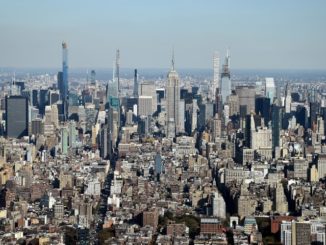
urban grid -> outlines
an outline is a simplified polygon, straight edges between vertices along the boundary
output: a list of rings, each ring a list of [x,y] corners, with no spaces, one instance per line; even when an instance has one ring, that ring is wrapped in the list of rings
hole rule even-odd
[[[235,58],[231,48],[216,47],[221,51],[212,52],[210,61],[211,67],[209,73],[198,76],[179,71],[178,49],[170,47],[170,60],[166,60],[166,73],[158,71],[155,75],[147,75],[137,67],[125,70],[122,49],[111,47],[115,55],[112,68],[108,65],[104,75],[94,67],[80,72],[71,72],[69,51],[75,44],[65,40],[57,45],[62,59],[61,68],[54,72],[38,72],[0,69],[0,244],[62,245],[67,244],[95,245],[102,244],[131,245],[151,244],[168,245],[276,244],[295,245],[326,245],[326,74],[310,75],[270,73],[234,73],[230,61]]]

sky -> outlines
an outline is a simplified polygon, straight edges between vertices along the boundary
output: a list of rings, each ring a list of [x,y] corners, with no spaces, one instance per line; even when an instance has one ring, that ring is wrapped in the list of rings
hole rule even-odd
[[[172,48],[175,51],[175,68],[212,68],[213,51],[219,51],[222,63],[228,47],[231,55],[231,68],[238,69],[326,69],[326,0],[307,1],[303,0],[275,0],[271,1],[253,0],[207,0],[203,1],[187,0],[128,0],[87,0],[24,0],[0,0],[0,67],[60,68],[62,59],[61,46],[62,41],[68,42],[69,52],[69,67],[74,68],[112,68],[116,48],[120,49],[121,67],[130,68],[170,68]]]

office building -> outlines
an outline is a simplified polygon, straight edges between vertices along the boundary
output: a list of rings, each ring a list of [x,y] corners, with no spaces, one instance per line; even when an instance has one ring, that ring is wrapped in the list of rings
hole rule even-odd
[[[155,172],[156,176],[157,174],[161,174],[163,170],[162,158],[160,154],[158,152],[155,156],[154,163],[155,161]]]
[[[319,154],[318,159],[317,167],[318,171],[318,179],[320,179],[326,177],[326,154]]]
[[[146,225],[153,227],[155,231],[158,225],[158,219],[159,215],[157,211],[155,210],[151,210],[153,211],[144,211],[143,214],[143,226],[148,226]]]
[[[154,83],[146,82],[144,82],[139,85],[139,96],[150,96],[152,99],[152,110],[151,108],[152,113],[155,113],[157,109],[157,99],[156,88]]]
[[[280,132],[282,128],[282,122],[283,112],[283,108],[273,104],[271,108],[272,122],[272,147],[274,152],[275,148],[280,146]]]
[[[37,118],[33,120],[32,121],[31,134],[34,135],[40,135],[44,133],[44,124],[42,120],[43,119]]]
[[[136,99],[139,95],[138,90],[138,85],[139,87],[138,82],[138,73],[136,68],[134,71],[134,84],[133,95]]]
[[[213,61],[213,80],[211,86],[210,94],[212,99],[215,99],[218,88],[219,90],[220,76],[220,63],[219,54],[218,52],[214,52]]]
[[[240,108],[244,108],[245,112],[244,110],[243,114],[247,115],[255,111],[255,97],[256,91],[254,86],[237,86],[236,89],[236,93],[238,96],[239,100],[239,104]]]
[[[174,57],[173,55],[172,62],[172,66],[170,71],[168,74],[168,81],[166,87],[166,119],[167,133],[167,137],[172,138],[176,136],[179,132],[180,131],[179,127],[180,125],[179,121],[179,117],[180,93],[179,76],[175,69],[174,64]]]
[[[113,73],[114,79],[115,81],[116,79],[118,94],[119,97],[121,91],[120,76],[120,50],[118,49],[117,48],[116,53],[115,68],[115,72]]]
[[[276,185],[275,192],[274,207],[274,211],[279,213],[284,214],[288,212],[288,203],[285,195],[284,190],[282,183],[277,183]]]
[[[138,115],[141,116],[149,116],[153,114],[153,108],[152,106],[153,100],[152,96],[150,96],[140,95],[138,101]]]
[[[95,70],[92,70],[91,73],[90,77],[91,85],[95,86],[96,84],[96,74]]]
[[[239,96],[236,94],[231,94],[228,98],[227,103],[229,107],[229,116],[238,115],[240,113]]]
[[[28,107],[28,101],[25,97],[19,96],[10,96],[6,98],[6,132],[7,137],[14,138],[20,138],[24,136],[28,136],[28,121],[29,123],[28,116],[29,112]]]
[[[213,216],[218,217],[224,219],[226,218],[226,205],[223,196],[217,191],[213,193],[212,202],[212,204]]]
[[[221,75],[220,91],[222,99],[221,97],[221,100],[223,104],[225,104],[229,95],[231,95],[231,79],[229,63],[230,61],[229,52],[227,52]]]
[[[255,112],[256,114],[261,116],[264,120],[265,127],[266,126],[268,126],[268,124],[271,119],[270,112],[271,107],[270,104],[270,99],[266,97],[257,97],[255,103]]]
[[[271,103],[275,102],[274,101],[275,96],[276,98],[276,88],[274,80],[274,78],[268,77],[270,78],[265,78],[265,96],[269,98]]]

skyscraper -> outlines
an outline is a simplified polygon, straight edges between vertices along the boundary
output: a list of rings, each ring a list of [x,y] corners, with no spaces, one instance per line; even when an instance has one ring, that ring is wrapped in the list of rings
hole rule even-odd
[[[91,73],[90,77],[91,83],[92,85],[96,85],[96,74],[95,70],[92,70]]]
[[[246,115],[251,113],[251,112],[255,111],[255,87],[253,86],[237,86],[236,89],[236,94],[238,95],[239,101],[239,106],[245,108],[245,113]]]
[[[220,91],[222,99],[222,103],[224,104],[226,102],[227,98],[231,93],[231,84],[230,75],[229,64],[230,60],[229,51],[227,51],[227,56],[226,54],[225,62],[223,66],[221,77],[221,86]]]
[[[217,90],[219,88],[220,74],[219,65],[220,67],[220,61],[218,52],[214,52],[213,61],[213,72],[214,72],[213,76],[213,80],[211,88],[211,98],[215,99]]]
[[[255,101],[255,113],[258,115],[262,115],[260,116],[264,118],[264,122],[265,126],[267,126],[270,120],[270,107],[271,109],[270,103],[270,99],[266,97],[257,97]]]
[[[265,79],[265,96],[269,98],[270,98],[270,103],[272,104],[274,100],[274,99],[276,96],[276,89],[275,85],[274,78],[273,78],[270,77]]]
[[[139,95],[138,106],[138,115],[141,116],[151,116],[153,113],[153,109],[152,105],[153,99],[151,96],[141,95],[140,97]]]
[[[134,71],[134,86],[133,95],[136,99],[137,98],[139,94],[138,93],[138,73],[136,68]]]
[[[217,191],[215,192],[214,193],[212,199],[212,206],[213,216],[218,217],[224,219],[225,219],[226,215],[226,205],[223,196]]]
[[[285,98],[285,113],[290,113],[291,111],[291,104],[292,100],[291,96],[291,92],[288,84],[286,85]]]
[[[68,83],[68,52],[67,45],[64,41],[62,44],[62,72],[59,72],[57,77],[58,83],[58,87],[60,92],[60,96],[62,101],[63,107],[63,115],[60,116],[61,119],[64,120],[68,117],[68,92],[69,88]],[[42,115],[42,111],[40,109],[41,113]]]
[[[110,103],[110,98],[118,98],[119,91],[119,87],[118,80],[116,76],[116,65],[113,65],[113,71],[112,82],[109,81],[107,85],[106,98],[107,96],[107,103]]]
[[[68,52],[67,45],[64,41],[62,44],[63,63],[61,64],[63,65],[62,70],[63,88],[63,93],[62,97],[66,102],[68,95],[68,61]]]
[[[179,125],[180,127],[178,112],[179,114],[180,96],[180,91],[179,78],[178,74],[175,69],[174,64],[174,54],[172,57],[172,66],[170,71],[168,74],[168,80],[166,88],[166,119],[167,133],[167,137],[175,137],[175,136],[179,131]]]
[[[157,99],[156,88],[155,83],[147,82],[142,82],[139,86],[139,92],[138,90],[139,96],[151,96],[152,100],[152,113],[156,112],[157,110]]]
[[[6,132],[7,137],[14,138],[20,138],[24,136],[28,136],[28,101],[25,97],[21,96],[11,96],[6,98]]]
[[[114,74],[117,83],[118,93],[119,95],[121,91],[120,80],[120,52],[118,48],[116,51],[115,71],[115,76]]]
[[[280,132],[282,128],[282,122],[283,112],[283,108],[274,104],[273,104],[271,109],[272,121],[272,148],[274,152],[275,148],[276,147],[280,146]]]

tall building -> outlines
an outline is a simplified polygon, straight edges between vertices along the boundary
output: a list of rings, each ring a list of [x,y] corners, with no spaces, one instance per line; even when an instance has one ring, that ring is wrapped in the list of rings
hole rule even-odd
[[[138,92],[138,73],[136,68],[134,71],[134,84],[133,95],[136,99],[139,95]]]
[[[114,65],[113,70],[113,74],[112,81],[109,81],[107,85],[106,92],[106,103],[109,104],[112,97],[113,98],[118,98],[119,91],[118,90],[118,85],[117,80],[115,76],[115,71],[116,67]]]
[[[274,206],[274,210],[279,213],[283,214],[287,212],[288,212],[288,205],[287,200],[285,195],[283,186],[281,183],[277,183],[276,185],[275,192]]]
[[[219,71],[220,61],[218,52],[214,52],[213,61],[213,81],[211,87],[211,98],[215,98],[216,97],[217,89],[219,88],[220,76],[220,69]]]
[[[297,106],[295,115],[297,120],[297,123],[304,127],[306,130],[309,126],[308,123],[309,125],[308,109],[304,106],[302,105],[298,105],[300,106]]]
[[[221,120],[218,115],[218,113],[216,113],[212,121],[212,123],[211,128],[213,141],[215,142],[221,137],[222,133],[222,124]]]
[[[91,73],[90,77],[91,83],[91,85],[96,85],[96,74],[95,70],[92,70]]]
[[[270,102],[273,103],[274,99],[276,96],[276,89],[275,85],[274,78],[273,78],[270,77],[265,79],[265,96],[269,98],[270,98]]]
[[[148,82],[142,82],[139,86],[138,96],[150,96],[152,99],[152,109],[151,107],[152,113],[156,112],[157,108],[157,100],[156,87],[154,83]]]
[[[34,135],[39,135],[44,133],[44,124],[42,120],[43,119],[37,118],[33,120],[32,119],[31,126],[31,132],[32,130],[31,134]]]
[[[244,108],[245,111],[242,113],[246,115],[251,113],[255,111],[255,97],[256,91],[254,86],[237,86],[236,89],[236,93],[238,96],[239,100],[239,104],[240,108]]]
[[[160,154],[161,153],[157,153],[155,156],[154,160],[155,162],[155,172],[156,176],[157,174],[161,174],[163,170],[162,158]]]
[[[273,104],[271,109],[272,121],[272,147],[274,152],[275,148],[280,146],[280,132],[282,128],[282,122],[283,112],[282,110],[283,108],[274,104]]]
[[[63,65],[62,69],[63,83],[63,94],[62,96],[64,100],[67,100],[69,87],[68,80],[68,52],[67,45],[64,41],[64,43],[62,43],[63,61],[62,65]]]
[[[175,69],[174,64],[174,56],[173,54],[172,61],[172,66],[170,71],[168,74],[168,81],[166,87],[166,119],[167,133],[167,137],[175,137],[178,132],[179,134],[179,115],[178,117],[179,112],[180,98],[180,93],[179,78],[178,74]]]
[[[48,97],[49,90],[47,89],[41,89],[39,92],[39,103],[38,101],[39,107],[39,111],[41,115],[44,115],[45,111],[45,107],[48,103],[48,99],[49,95]]]
[[[285,113],[290,113],[291,111],[291,104],[292,102],[291,93],[288,83],[286,86],[285,103]]]
[[[239,99],[238,95],[234,94],[233,94],[228,97],[228,101],[227,102],[229,106],[229,116],[238,115],[239,113],[240,106],[239,105]]]
[[[221,82],[220,91],[222,99],[223,105],[226,101],[228,96],[231,95],[231,78],[230,74],[229,65],[230,59],[229,52],[227,52],[221,75]]]
[[[138,115],[141,116],[151,116],[153,114],[153,110],[152,103],[153,99],[152,96],[148,96],[143,95],[139,96],[138,105]]]
[[[267,126],[271,118],[270,115],[270,107],[271,109],[270,103],[270,99],[266,97],[257,97],[255,103],[255,112],[256,114],[261,116],[264,120],[265,127],[266,126]]]
[[[6,98],[6,132],[7,137],[14,138],[20,138],[24,136],[28,136],[28,116],[29,112],[28,107],[28,101],[25,97],[21,96],[10,96]]]
[[[213,196],[212,201],[213,216],[218,217],[224,219],[226,218],[226,205],[224,199],[222,195],[216,191]]]
[[[320,154],[318,157],[318,161],[317,165],[318,171],[318,179],[324,178],[326,175],[326,154]]]
[[[50,90],[48,94],[48,101],[49,105],[50,105],[54,104],[60,100],[60,95],[58,91],[56,90]]]
[[[252,129],[251,135],[251,139],[250,141],[251,145],[251,149],[257,150],[262,149],[271,148],[272,144],[272,130],[268,128],[264,127],[260,127],[262,128]]]
[[[296,179],[300,179],[307,180],[308,178],[308,174],[309,164],[308,160],[307,160],[303,158],[297,158],[299,159],[294,159],[293,162],[294,178]]]
[[[120,95],[121,90],[120,79],[120,51],[118,48],[116,51],[115,71],[114,75],[117,83],[118,92]]]
[[[178,118],[177,122],[178,122],[177,128],[179,133],[184,133],[185,131],[185,100],[183,99],[182,98],[179,102],[179,108],[178,106],[179,111],[178,114]]]
[[[69,89],[68,76],[68,54],[67,43],[63,42],[62,45],[62,71],[58,73],[57,77],[58,87],[63,106],[63,118],[61,119],[65,120],[68,116],[68,104],[69,98],[68,93]],[[40,108],[40,113],[43,114],[42,112],[42,108]]]

